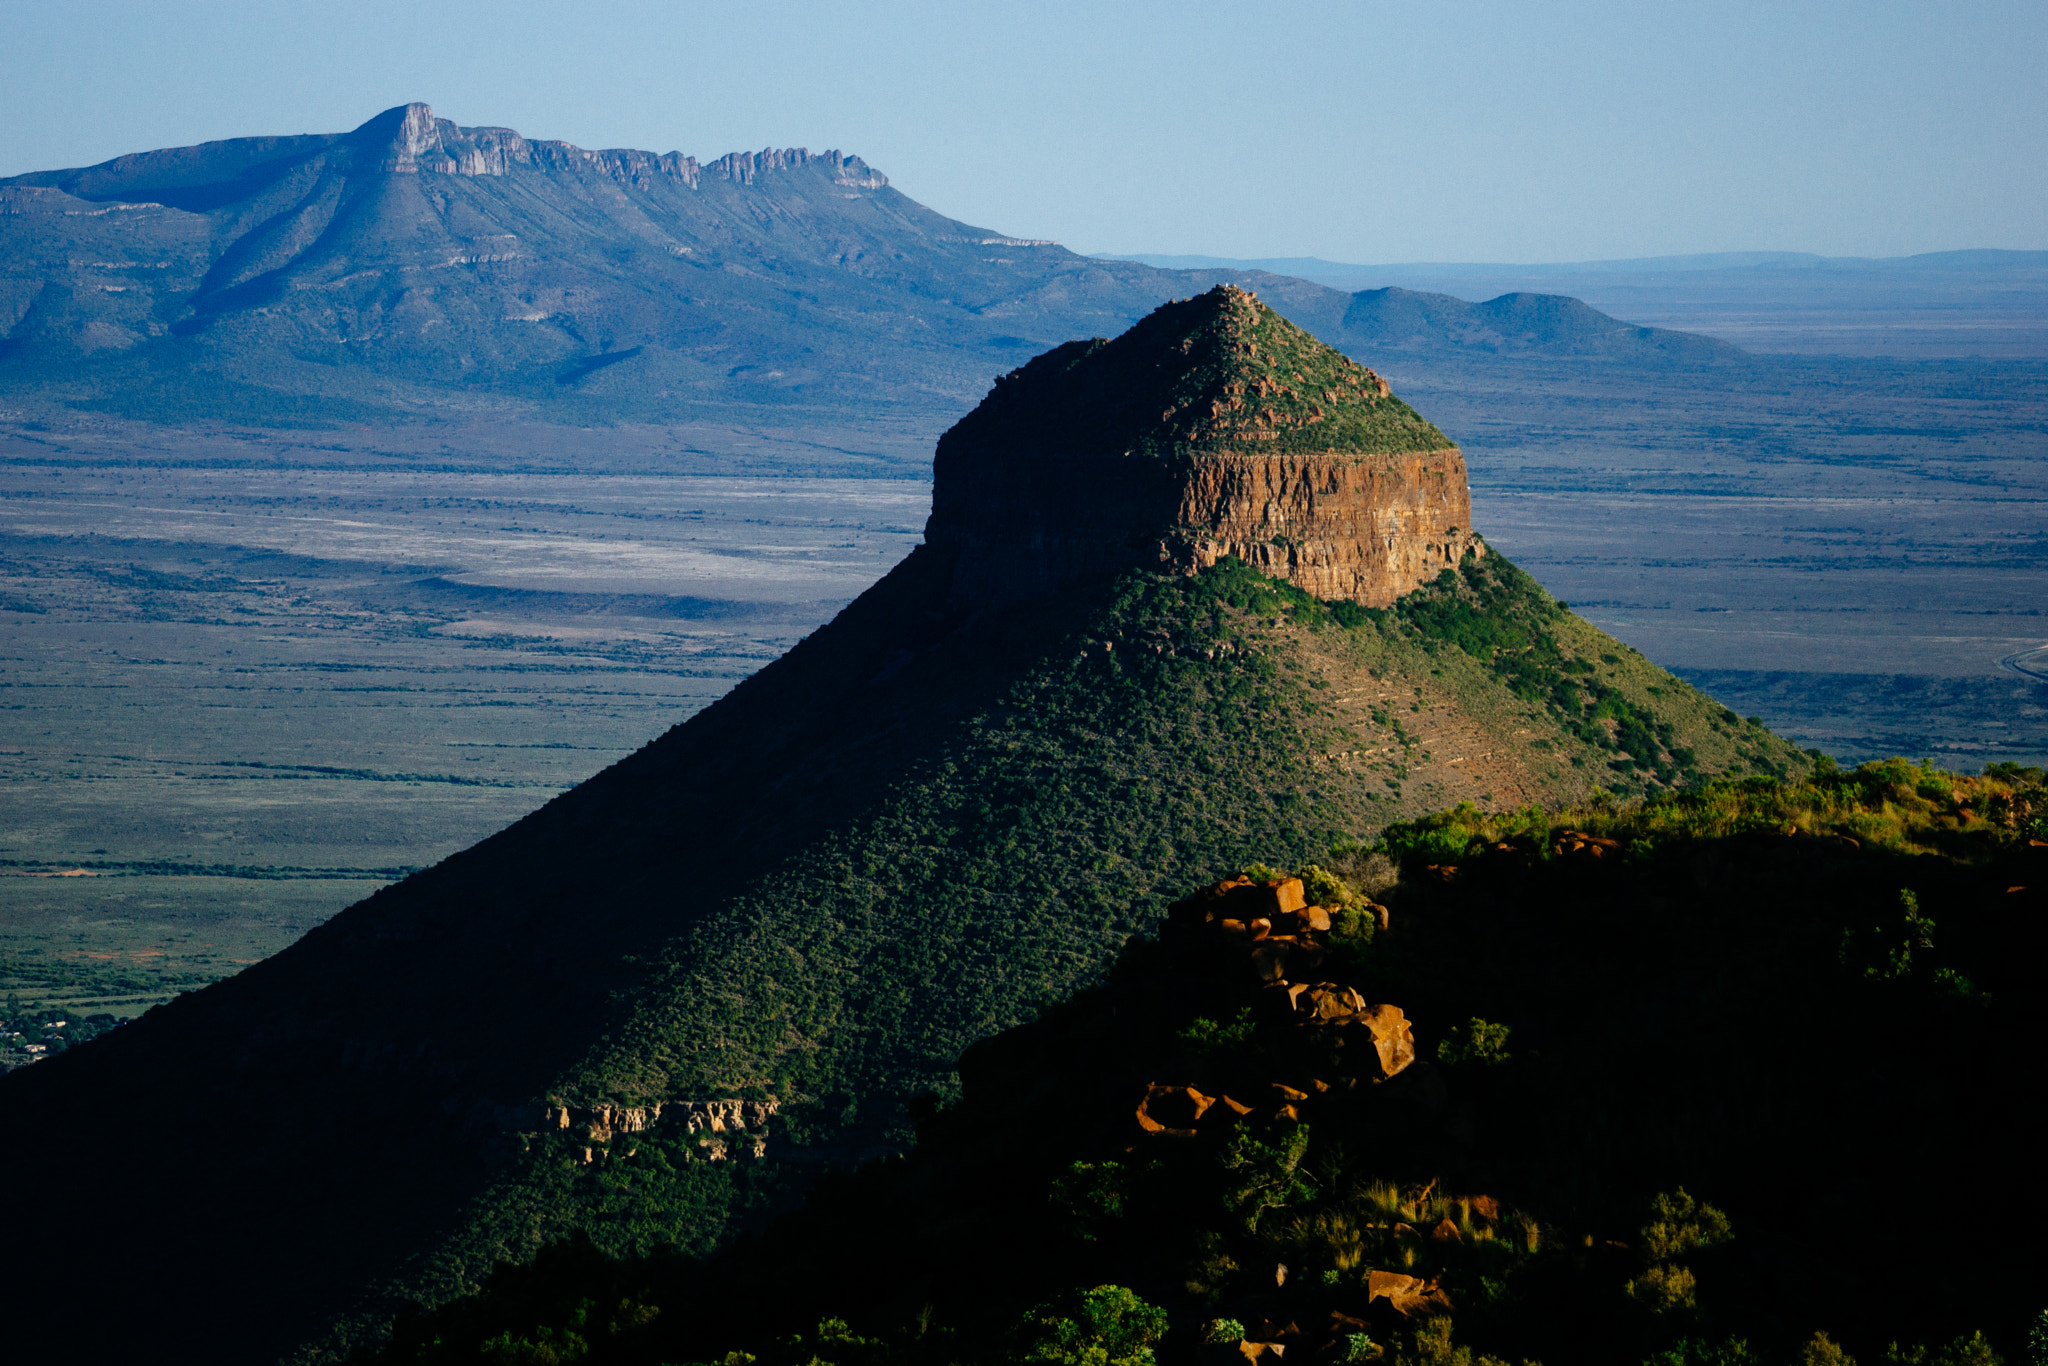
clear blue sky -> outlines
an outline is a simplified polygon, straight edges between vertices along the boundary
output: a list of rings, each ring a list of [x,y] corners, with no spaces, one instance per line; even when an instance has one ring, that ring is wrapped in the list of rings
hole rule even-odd
[[[458,123],[510,125],[529,135],[709,156],[770,145],[835,146],[865,156],[907,193],[948,214],[1011,234],[1055,238],[1079,250],[1411,260],[1549,261],[1745,249],[1884,255],[1967,247],[2048,248],[2048,3],[1798,3],[1530,3],[1112,3],[643,3],[301,3],[0,0],[0,174],[96,162],[126,152],[241,135],[343,130],[394,104],[421,98]]]

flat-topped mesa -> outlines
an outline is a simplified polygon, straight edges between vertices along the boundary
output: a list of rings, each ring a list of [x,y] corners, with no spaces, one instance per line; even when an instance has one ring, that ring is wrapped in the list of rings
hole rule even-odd
[[[1378,376],[1307,334],[1242,290],[1222,285],[1196,298],[1165,304],[1117,339],[1068,342],[998,380],[992,393],[938,442],[928,544],[957,553],[953,595],[959,602],[998,603],[1035,597],[1082,576],[1134,566],[1205,567],[1230,554],[1321,597],[1383,607],[1481,547],[1470,532],[1470,504],[1463,456],[1439,430],[1393,394]]]

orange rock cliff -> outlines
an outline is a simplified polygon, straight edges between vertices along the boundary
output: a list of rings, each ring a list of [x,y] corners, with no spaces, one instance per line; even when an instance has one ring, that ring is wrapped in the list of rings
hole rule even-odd
[[[1197,298],[1166,304],[1117,339],[1066,343],[1000,379],[992,393],[939,441],[927,543],[957,553],[954,599],[996,603],[1033,598],[1083,576],[1134,566],[1200,568],[1230,554],[1320,597],[1382,607],[1483,546],[1470,531],[1470,502],[1463,456],[1440,431],[1395,396],[1377,375],[1317,341],[1242,290],[1221,285]]]

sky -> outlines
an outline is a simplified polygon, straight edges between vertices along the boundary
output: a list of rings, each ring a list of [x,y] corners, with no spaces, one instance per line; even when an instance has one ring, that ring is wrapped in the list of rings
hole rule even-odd
[[[1010,0],[1006,3],[541,3],[354,0],[347,4],[0,0],[0,175],[91,163],[129,152],[237,136],[344,130],[395,104],[424,99],[442,116],[580,144],[714,155],[772,145],[858,153],[912,198],[974,225],[1096,252],[1322,257],[1347,262],[1469,261],[1546,262],[1742,250],[1881,256],[1977,247],[2048,248],[2048,3],[1738,2],[1384,3]]]

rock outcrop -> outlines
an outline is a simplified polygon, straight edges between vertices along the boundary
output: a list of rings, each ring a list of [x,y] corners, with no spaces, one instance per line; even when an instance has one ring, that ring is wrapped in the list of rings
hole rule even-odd
[[[669,1101],[640,1106],[600,1104],[588,1107],[550,1104],[542,1109],[540,1131],[575,1131],[575,1136],[589,1145],[583,1149],[583,1162],[592,1162],[611,1145],[629,1135],[678,1126],[694,1141],[698,1156],[713,1162],[734,1158],[760,1158],[767,1155],[767,1123],[778,1114],[779,1100],[772,1096],[764,1100],[723,1099],[706,1101]],[[632,1147],[624,1148],[624,1155],[632,1156]]]
[[[1306,334],[1243,290],[1220,286],[1195,298],[1166,304],[1115,341],[1069,342],[999,380],[993,393],[940,440],[927,541],[956,552],[955,601],[1000,602],[1031,598],[1086,575],[1139,565],[1202,568],[1230,554],[1320,597],[1383,607],[1482,546],[1470,532],[1470,503],[1463,457],[1444,435],[1395,396],[1382,378]]]
[[[386,110],[347,133],[278,138],[245,138],[125,156],[93,166],[14,177],[8,185],[56,188],[91,200],[129,194],[192,207],[209,207],[222,198],[221,186],[241,182],[245,188],[280,178],[288,165],[338,157],[357,170],[470,177],[503,176],[519,169],[593,171],[619,184],[643,187],[654,181],[673,181],[697,190],[706,179],[751,185],[765,172],[795,170],[819,161],[831,171],[833,184],[858,189],[880,189],[888,178],[856,156],[794,148],[728,153],[707,163],[675,151],[663,154],[633,149],[586,149],[561,140],[530,139],[506,127],[465,127],[435,115],[429,104],[415,102]],[[323,161],[311,167],[316,173],[330,169]]]
[[[694,190],[706,176],[750,185],[764,171],[797,169],[819,159],[830,164],[836,184],[871,189],[887,185],[887,177],[858,159],[833,151],[813,155],[805,147],[729,153],[707,164],[678,152],[659,154],[630,149],[586,149],[558,140],[529,140],[511,128],[463,127],[434,115],[429,105],[416,102],[381,113],[346,136],[348,140],[382,153],[381,169],[403,173],[428,173],[470,176],[503,175],[520,166],[559,169],[579,163],[623,184],[637,184],[658,176],[681,181]]]
[[[1210,1094],[1180,1079],[1148,1082],[1134,1110],[1139,1130],[1148,1135],[1192,1140],[1206,1127],[1231,1125],[1250,1116],[1299,1123],[1325,1098],[1392,1080],[1417,1062],[1411,1025],[1398,1005],[1369,1003],[1355,988],[1332,982],[1288,981],[1321,968],[1330,948],[1316,936],[1332,928],[1330,908],[1308,904],[1300,878],[1260,880],[1239,876],[1206,887],[1171,907],[1160,939],[1179,972],[1220,980],[1241,992],[1250,987],[1263,1014],[1306,1030],[1342,1029],[1310,1046],[1325,1062],[1329,1080],[1302,1072],[1291,1082],[1241,1074]]]

